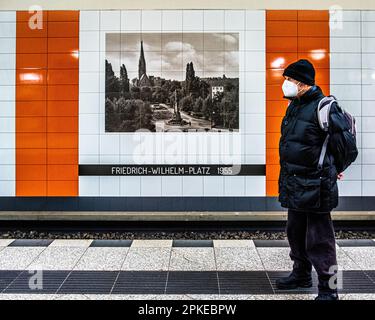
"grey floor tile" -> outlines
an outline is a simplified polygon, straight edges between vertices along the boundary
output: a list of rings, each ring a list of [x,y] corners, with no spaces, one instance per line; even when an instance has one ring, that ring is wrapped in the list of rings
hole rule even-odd
[[[167,271],[169,266],[169,262],[171,254],[171,248],[165,248],[161,247],[157,248],[139,247],[131,247],[122,266],[121,270],[132,270],[147,271],[145,270],[153,271]]]
[[[261,259],[264,266],[265,270],[292,270],[293,263],[289,256],[290,249],[281,247],[277,248],[261,247],[263,248],[257,248],[258,253]]]
[[[215,256],[216,260],[217,270],[224,271],[235,271],[258,270],[264,270],[262,262],[260,258],[256,249],[249,247],[231,247],[233,248],[225,247],[215,247]]]
[[[14,270],[0,270],[0,293],[8,287],[22,272],[21,270],[16,271]]]
[[[83,255],[75,266],[73,270],[106,270],[111,271],[120,270],[122,265],[129,250],[129,247],[89,247]]]
[[[53,241],[54,240],[46,239],[16,239],[18,240],[14,240],[11,244],[10,242],[9,247],[46,247],[50,245]]]
[[[44,247],[7,247],[0,251],[0,270],[23,270],[27,268],[46,248]]]
[[[132,244],[132,240],[93,240],[91,244],[90,243],[90,247],[130,247]]]
[[[167,289],[166,292],[168,294],[219,294],[219,289],[218,285],[217,272],[209,271],[203,271],[199,272],[195,271],[170,271],[168,275]]]
[[[364,270],[375,270],[375,247],[341,247],[342,250],[358,265]]]
[[[82,247],[55,247],[49,246],[42,252],[34,262],[27,267],[28,270],[72,270],[86,250],[86,248]]]
[[[0,239],[0,247],[6,247],[14,241],[14,239]]]
[[[220,294],[269,294],[273,293],[272,288],[267,276],[266,272],[262,271],[254,271],[250,272],[242,271],[233,272],[229,271],[219,271],[218,273],[220,292]]]
[[[68,277],[57,292],[57,294],[109,294],[111,291],[114,285],[118,275],[118,271],[72,271]]]
[[[112,291],[112,294],[164,294],[167,280],[167,272],[149,271],[121,271],[120,274]]]
[[[175,247],[213,247],[213,240],[173,240],[173,242],[172,246]]]
[[[133,240],[132,245],[132,247],[136,247],[155,248],[171,248],[173,240]]]
[[[12,282],[10,286],[3,293],[8,293],[39,294],[54,294],[69,274],[69,271],[39,271],[38,270],[39,274],[33,273],[35,272],[29,273],[28,271],[24,271],[16,280]]]
[[[169,270],[182,271],[195,271],[216,270],[216,266],[213,248],[180,248],[172,248]]]

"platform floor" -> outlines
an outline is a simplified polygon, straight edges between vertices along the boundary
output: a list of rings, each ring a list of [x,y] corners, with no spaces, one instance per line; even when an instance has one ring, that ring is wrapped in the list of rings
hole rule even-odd
[[[313,277],[314,283],[313,288],[300,290],[280,291],[275,288],[275,279],[288,274],[292,264],[288,256],[289,250],[287,241],[269,240],[145,240],[20,240],[0,239],[0,299],[187,299],[313,299],[317,293],[315,272]],[[339,290],[341,299],[375,299],[375,240],[337,240],[337,254],[340,271],[341,286]]]

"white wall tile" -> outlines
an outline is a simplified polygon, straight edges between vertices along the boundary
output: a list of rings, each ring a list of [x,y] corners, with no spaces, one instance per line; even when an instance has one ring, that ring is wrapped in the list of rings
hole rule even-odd
[[[82,93],[95,93],[99,92],[99,72],[81,72],[80,75],[80,79],[79,92]]]
[[[91,135],[100,133],[99,132],[99,115],[97,114],[87,114],[87,115],[83,117],[79,117],[79,130],[80,134],[84,135],[91,134]]]
[[[0,99],[0,117],[15,117],[15,102],[13,101],[1,101]]]
[[[162,189],[161,184],[161,176],[142,176],[141,179],[141,196],[160,196],[162,195],[161,190]]]
[[[0,180],[15,180],[15,165],[0,165]]]
[[[245,40],[246,44],[245,45],[245,49],[249,51],[264,51],[265,49],[265,31],[246,31],[245,36]]]
[[[0,196],[13,196],[17,195],[15,193],[16,187],[16,183],[13,179],[13,181],[1,181],[0,179]]]
[[[331,94],[335,96],[340,100],[361,100],[361,85],[331,85],[330,88],[331,90]]]
[[[183,14],[182,10],[163,10],[162,13],[162,30],[165,31],[182,31],[182,20]]]
[[[260,71],[264,72],[266,63],[266,55],[264,51],[254,51],[252,52],[250,51],[245,53],[245,70],[243,71]]]
[[[340,98],[339,105],[341,106],[350,113],[357,118],[358,118],[361,116],[362,112],[362,101],[349,101],[341,100]]]
[[[360,37],[361,33],[361,23],[359,22],[341,22],[339,27],[330,29],[330,36],[333,37]]]
[[[365,164],[375,164],[375,148],[371,148],[373,149],[361,149],[362,159],[362,163]]]
[[[119,134],[111,134],[109,135],[100,135],[100,154],[103,155],[111,155],[118,154],[120,149],[120,141]]]
[[[1,148],[0,146],[0,165],[15,165],[15,149],[9,149]]]
[[[81,10],[80,13],[80,31],[86,31],[99,30],[100,16],[99,11],[91,11]]]
[[[340,10],[339,12],[335,11],[330,12],[330,19],[332,19],[336,21],[345,21],[343,22],[350,21],[361,21],[361,12],[357,10]]]
[[[362,194],[362,190],[361,181],[346,181],[344,177],[344,180],[338,181],[337,181],[339,192],[339,196],[361,196]]]
[[[15,59],[16,55],[14,54],[8,54],[0,53],[0,70],[6,70],[10,69],[15,70]]]
[[[371,21],[375,22],[375,11],[369,10],[362,10],[361,13],[361,20],[364,21]]]
[[[333,53],[360,53],[361,51],[361,39],[358,37],[339,38],[335,37],[337,38],[330,38],[330,52]]]
[[[80,52],[79,67],[79,71],[82,72],[99,72],[100,68],[99,57],[99,52]]]
[[[15,86],[9,85],[5,86],[0,86],[0,100],[3,101],[14,101],[15,99]]]
[[[0,38],[0,53],[10,54],[15,54],[16,52],[16,38],[14,37],[12,38]]]
[[[245,145],[245,150],[242,150],[248,155],[265,155],[265,150],[266,136],[264,132],[264,131],[260,134],[247,134],[243,136],[243,140]],[[265,118],[259,118],[258,120],[261,122],[265,122]],[[253,119],[252,122],[254,121]]]
[[[15,147],[15,134],[13,133],[1,133],[0,131],[0,135],[1,147],[4,148],[9,148],[14,149]]]
[[[11,84],[15,84],[15,71],[13,70],[4,70],[0,72],[0,86],[4,86]]]
[[[95,152],[95,154],[84,154],[80,153],[79,158],[79,164],[100,164],[99,157],[99,156],[98,152]],[[98,146],[94,147],[96,148],[92,148],[95,150],[99,150]]]
[[[79,196],[98,196],[100,195],[99,188],[100,184],[99,183],[99,176],[80,176],[79,179]]]
[[[204,27],[203,22],[204,18],[203,10],[183,10],[183,29],[185,32],[188,31],[199,31],[203,30]]]
[[[244,130],[243,132],[246,134],[264,134],[265,130],[265,124],[266,120],[265,119],[265,115],[261,114],[245,114],[245,118],[244,116],[245,121]]]
[[[203,177],[204,191],[204,196],[220,196],[224,195],[224,178],[221,176],[205,176]]]
[[[244,30],[245,26],[245,11],[243,10],[225,10],[224,16],[225,26],[225,30],[229,31],[240,30]]]
[[[265,20],[266,22],[265,14],[265,10],[246,10],[246,22],[245,27],[246,25],[246,30],[265,30]]]
[[[80,45],[79,47],[81,52],[86,51],[98,51],[99,49],[99,38],[100,32],[98,31],[81,31],[80,33],[79,42],[80,40]]]
[[[227,196],[244,196],[245,194],[245,176],[227,176],[225,177],[224,178],[224,194]]]
[[[117,152],[117,154],[100,154],[99,159],[99,163],[102,164],[113,164],[117,165],[120,164],[120,156]]]
[[[362,99],[365,101],[371,100],[369,101],[375,101],[375,86],[373,85],[362,85]]]
[[[184,176],[183,179],[183,195],[186,196],[202,196],[203,194],[203,176]]]
[[[360,163],[358,164],[357,165],[355,161],[350,167],[345,170],[344,175],[344,179],[345,181],[356,180],[361,180],[362,174],[362,166]]]
[[[125,10],[121,11],[121,30],[124,31],[137,31],[141,30],[141,11],[139,10]]]
[[[245,75],[246,79],[245,88],[245,92],[251,92],[260,93],[265,92],[265,82],[266,84],[265,77],[265,72],[246,72]]]
[[[241,112],[251,114],[257,113],[261,113],[263,114],[265,113],[266,103],[265,93],[252,93],[246,92],[245,95],[245,104],[239,106],[243,109],[239,111]]]
[[[364,117],[371,116],[375,116],[375,112],[374,103],[373,101],[363,101],[362,104],[362,116]]]
[[[100,196],[119,196],[120,194],[119,189],[120,191],[120,177],[112,176],[100,176]]]
[[[375,196],[375,181],[362,181],[362,196]]]
[[[0,22],[0,38],[4,37],[7,38],[16,37],[16,23],[14,22]]]
[[[363,180],[374,180],[375,182],[375,165],[370,165],[366,164],[362,166],[362,174]]]
[[[365,37],[375,37],[375,22],[362,22],[362,36]]]
[[[182,196],[183,192],[183,185],[182,176],[163,176],[162,179],[162,195],[165,196]]]
[[[375,133],[365,133],[365,132],[361,134],[362,140],[362,148],[375,148]]]
[[[109,11],[100,11],[100,29],[104,31],[104,30],[109,31],[120,31],[120,13],[122,13],[118,10],[113,10]]]
[[[330,65],[331,69],[352,69],[361,68],[361,54],[359,53],[347,53],[343,52],[341,53],[331,53]]]
[[[245,196],[264,196],[266,195],[265,190],[266,192],[266,181],[264,176],[246,176],[245,179]]]
[[[205,31],[214,30],[224,30],[224,10],[204,10],[204,29]]]
[[[362,68],[367,69],[375,69],[375,53],[371,53],[367,54],[366,53],[362,54]]]
[[[10,133],[15,132],[15,119],[11,117],[3,117],[5,118],[0,118],[0,132],[3,133]]]
[[[362,79],[362,74],[361,69],[332,69],[330,72],[330,82],[332,85],[337,84],[361,84]]]
[[[363,38],[361,39],[362,43],[362,52],[367,53],[375,53],[375,37],[371,37],[373,38]]]
[[[157,30],[161,31],[162,27],[162,12],[159,10],[143,10],[142,13],[141,22],[141,26],[142,30],[146,31],[157,31]]]
[[[123,196],[140,196],[141,194],[141,177],[137,176],[124,176],[120,177],[120,195]]]
[[[362,69],[362,84],[365,85],[375,85],[375,69]]]
[[[100,97],[99,93],[95,92],[96,93],[84,93],[80,92],[79,97],[79,114],[98,114],[99,112],[99,101]]]
[[[95,134],[81,134],[80,132],[79,139],[79,150],[80,154],[85,155],[98,155],[99,153],[99,135]]]
[[[0,11],[0,21],[3,22],[15,22],[16,20],[16,11]]]
[[[362,132],[375,132],[375,117],[362,117]]]

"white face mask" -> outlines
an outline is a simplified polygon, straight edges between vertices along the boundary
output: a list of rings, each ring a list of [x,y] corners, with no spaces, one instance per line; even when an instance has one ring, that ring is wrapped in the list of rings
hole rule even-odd
[[[285,97],[288,98],[293,98],[297,96],[299,92],[298,87],[298,85],[288,80],[285,80],[282,86],[282,89]]]

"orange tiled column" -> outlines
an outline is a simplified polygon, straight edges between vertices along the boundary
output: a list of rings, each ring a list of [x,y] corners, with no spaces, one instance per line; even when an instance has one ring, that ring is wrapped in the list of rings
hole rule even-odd
[[[29,20],[32,14],[25,12],[17,12],[16,98],[16,196],[78,196],[78,61],[79,39],[79,11],[44,11],[42,29],[34,29],[29,27]]]
[[[287,65],[299,59],[308,59],[313,63],[317,71],[316,82],[322,89],[325,94],[329,94],[330,67],[329,60],[329,45],[330,41],[329,22],[329,11],[272,10],[266,12],[266,194],[269,196],[278,196],[279,159],[278,148],[280,133],[281,120],[285,113],[288,102],[284,100],[281,85],[284,80],[282,76],[283,70]]]

